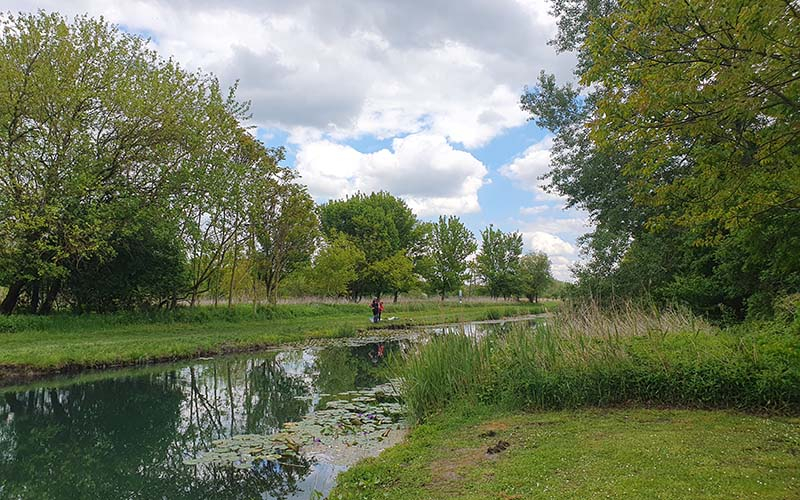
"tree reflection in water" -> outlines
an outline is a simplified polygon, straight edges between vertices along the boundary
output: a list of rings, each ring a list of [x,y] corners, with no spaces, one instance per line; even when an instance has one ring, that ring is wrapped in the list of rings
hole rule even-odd
[[[302,459],[288,467],[272,463],[244,471],[227,468],[194,468],[183,464],[183,458],[208,448],[212,440],[240,433],[270,433],[287,421],[298,419],[308,411],[308,384],[301,378],[287,376],[281,365],[271,356],[265,359],[227,360],[149,375],[109,379],[61,388],[33,388],[27,391],[3,393],[0,404],[0,497],[7,498],[247,498],[260,497],[264,494],[277,498],[288,497],[296,491],[298,482],[309,472],[310,464]]]
[[[399,347],[397,341],[365,345],[287,350],[279,353],[216,360],[95,375],[92,381],[45,388],[46,382],[17,392],[0,392],[0,498],[62,499],[161,498],[175,499],[308,498],[315,487],[327,491],[342,466],[334,462],[316,463],[300,458],[291,463],[266,462],[245,471],[227,467],[185,465],[182,461],[212,448],[213,441],[241,434],[270,434],[279,431],[286,422],[297,421],[341,392],[374,386],[385,381],[384,360]]]

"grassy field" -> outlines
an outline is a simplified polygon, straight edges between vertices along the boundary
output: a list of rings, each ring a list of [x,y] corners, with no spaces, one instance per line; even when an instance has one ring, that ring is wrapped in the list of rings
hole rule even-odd
[[[755,416],[725,411],[708,411],[669,409],[591,409],[534,413],[496,413],[495,409],[474,406],[441,413],[416,428],[405,442],[361,463],[339,476],[337,487],[329,499],[459,499],[614,498],[657,498],[661,499],[800,498],[800,418]],[[509,447],[492,455],[486,451],[503,440]]]
[[[391,325],[393,327],[488,319],[541,312],[546,305],[511,302],[469,303],[426,301],[394,304],[388,303],[383,318],[396,317],[395,321],[372,325],[369,321],[371,314],[367,304],[324,304],[282,305],[260,308],[254,313],[250,306],[240,306],[233,309],[205,307],[188,308],[170,312],[87,315],[20,316],[0,317],[0,384],[13,379],[61,370],[126,365],[255,349],[272,345],[321,338],[352,336],[363,330]]]

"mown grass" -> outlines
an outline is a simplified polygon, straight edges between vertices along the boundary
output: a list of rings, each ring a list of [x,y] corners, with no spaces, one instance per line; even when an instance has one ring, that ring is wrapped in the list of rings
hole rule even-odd
[[[319,338],[352,336],[361,330],[390,325],[395,327],[486,319],[490,310],[493,316],[499,309],[504,317],[543,311],[546,305],[511,302],[503,303],[463,303],[428,301],[395,304],[389,303],[383,317],[397,316],[396,321],[373,325],[368,322],[371,314],[366,304],[312,304],[260,307],[254,312],[251,306],[238,306],[232,309],[207,307],[184,308],[168,312],[79,315],[59,314],[51,316],[33,316],[19,315],[0,318],[0,382],[30,372],[133,364],[252,349],[283,343]]]
[[[591,307],[579,309],[563,307],[552,318],[533,326],[517,325],[501,336],[474,337],[466,335],[441,336],[422,346],[408,358],[403,373],[405,379],[404,396],[414,418],[421,420],[454,402],[465,399],[511,409],[553,409],[616,405],[633,402],[649,404],[800,412],[800,334],[791,327],[764,331],[759,328],[719,330],[682,311],[645,311],[629,308],[607,312]]]
[[[629,409],[556,411],[541,413],[497,413],[496,408],[460,406],[431,418],[414,429],[405,442],[382,453],[379,457],[365,460],[341,475],[330,499],[452,499],[622,498],[699,499],[760,498],[786,499],[800,497],[800,419],[747,415],[729,411]],[[499,454],[487,454],[487,449],[502,440],[510,446]]]

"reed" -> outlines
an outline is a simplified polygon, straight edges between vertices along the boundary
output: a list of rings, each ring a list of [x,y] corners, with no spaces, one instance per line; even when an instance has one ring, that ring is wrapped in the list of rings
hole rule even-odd
[[[508,409],[551,409],[616,405],[634,402],[646,404],[795,411],[800,409],[800,337],[789,332],[783,333],[717,329],[682,309],[643,309],[628,305],[606,311],[592,304],[581,306],[565,304],[549,318],[532,326],[522,324],[512,325],[503,335],[475,338],[462,332],[436,338],[411,353],[406,360],[404,394],[412,416],[419,420],[462,400],[499,405]]]

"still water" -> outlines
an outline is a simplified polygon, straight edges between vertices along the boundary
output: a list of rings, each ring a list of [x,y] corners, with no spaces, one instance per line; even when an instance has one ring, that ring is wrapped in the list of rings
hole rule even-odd
[[[336,474],[347,466],[351,459],[322,454],[320,459],[301,455],[290,463],[267,462],[262,466],[243,470],[232,467],[198,467],[184,464],[185,458],[197,456],[214,447],[213,441],[241,434],[275,434],[288,422],[298,421],[320,409],[342,392],[375,386],[386,381],[385,359],[408,343],[407,339],[288,350],[103,374],[93,374],[72,380],[59,380],[4,392],[0,388],[0,498],[52,499],[192,498],[313,498],[330,490]]]
[[[402,336],[391,339],[362,339],[311,347],[155,366],[42,381],[34,385],[0,390],[0,499],[222,499],[255,498],[296,499],[322,498],[333,487],[336,475],[361,457],[374,454],[402,438],[403,419],[377,417],[359,403],[341,402],[360,390],[388,383],[390,376],[386,359],[410,348],[424,336]],[[196,460],[234,436],[281,436],[288,422],[306,422],[329,411],[343,411],[342,404],[353,413],[325,417],[337,436],[314,427],[323,439],[312,438],[312,446],[304,446],[290,457],[268,457],[251,462],[196,464]],[[349,428],[351,419],[363,419],[376,439],[363,439],[362,426],[341,439],[342,417]],[[258,446],[253,453],[269,453]]]

